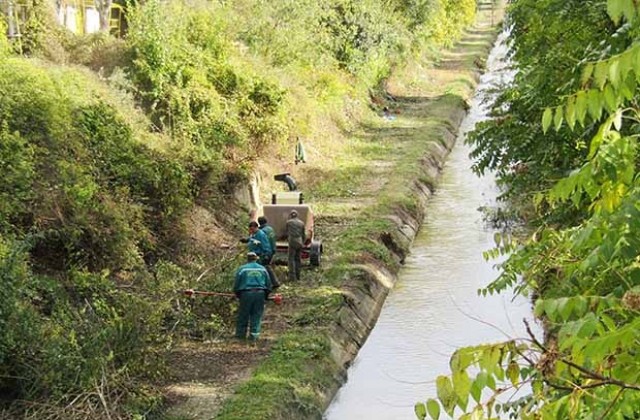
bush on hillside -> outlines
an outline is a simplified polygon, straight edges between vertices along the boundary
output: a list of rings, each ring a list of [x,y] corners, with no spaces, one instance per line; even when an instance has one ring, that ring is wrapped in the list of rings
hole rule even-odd
[[[60,407],[86,404],[101,406],[96,390],[101,392],[106,401],[117,400],[126,407],[135,380],[142,375],[148,378],[158,372],[157,345],[167,339],[158,333],[162,330],[162,313],[168,309],[162,302],[131,290],[120,290],[110,278],[108,272],[92,273],[85,270],[72,270],[66,276],[57,278],[32,272],[29,262],[29,250],[34,236],[21,241],[0,236],[0,278],[2,282],[0,305],[0,391],[15,400],[39,400],[44,398],[62,403]],[[141,287],[149,282],[140,278]],[[81,400],[75,397],[85,395]]]
[[[432,44],[436,46],[451,46],[457,40],[464,29],[474,21],[477,5],[477,0],[395,0],[397,9],[408,21],[411,29],[415,36],[415,42]]]
[[[59,268],[79,265],[94,269],[110,268],[127,269],[140,265],[145,254],[156,251],[154,243],[169,235],[169,227],[190,204],[192,196],[190,175],[181,163],[138,142],[132,129],[117,109],[117,105],[103,102],[88,78],[70,71],[46,70],[19,59],[11,59],[0,65],[0,115],[2,144],[0,150],[3,156],[2,168],[9,181],[0,191],[6,198],[0,211],[16,233],[42,232],[35,246],[35,256],[45,258],[44,267],[52,263]],[[73,77],[76,87],[69,85],[68,77]]]
[[[7,28],[5,23],[3,19],[0,19],[0,58],[6,57],[9,53],[11,49],[9,42],[6,35]]]
[[[178,147],[198,149],[196,157],[204,164],[218,164],[225,158],[237,161],[254,159],[265,147],[286,137],[285,100],[284,90],[275,82],[254,74],[250,68],[237,66],[227,59],[233,48],[231,40],[227,38],[224,19],[212,8],[202,4],[189,7],[176,3],[166,4],[150,0],[131,13],[128,40],[132,57],[128,74],[133,83],[136,95],[147,110],[156,125],[171,135]]]
[[[185,210],[191,207],[196,192],[192,175],[179,158],[164,152],[160,136],[147,133],[135,116],[124,114],[118,99],[105,92],[90,74],[21,58],[9,58],[0,62],[0,167],[4,181],[0,188],[0,302],[0,389],[16,400],[51,400],[69,404],[76,397],[93,391],[106,382],[113,393],[106,398],[121,399],[132,392],[131,382],[155,374],[161,369],[155,353],[168,338],[162,333],[165,319],[171,312],[176,290],[183,286],[181,276],[153,275],[150,263],[173,257],[172,248],[181,234],[179,222]],[[95,396],[75,400],[75,404],[97,402]]]

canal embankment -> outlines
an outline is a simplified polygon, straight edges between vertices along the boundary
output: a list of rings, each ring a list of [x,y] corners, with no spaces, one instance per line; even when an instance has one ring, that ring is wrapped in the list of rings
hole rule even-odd
[[[331,156],[332,167],[323,167],[322,161],[306,165],[298,176],[308,202],[313,203],[316,219],[316,232],[323,240],[325,252],[320,269],[303,271],[303,282],[283,286],[282,293],[287,295],[287,304],[279,309],[269,308],[265,324],[266,353],[248,373],[222,387],[210,386],[211,393],[203,392],[208,401],[216,394],[215,411],[204,409],[200,412],[219,419],[299,419],[320,418],[346,377],[347,370],[374,326],[386,297],[396,281],[400,269],[410,253],[412,244],[425,219],[428,203],[437,187],[441,171],[455,143],[459,127],[468,109],[468,104],[485,66],[485,61],[497,35],[503,2],[484,2],[479,9],[476,24],[449,50],[431,55],[395,72],[386,84],[386,92],[379,106],[386,109],[375,119],[351,128],[345,154],[336,156],[330,145],[322,152]],[[236,384],[233,393],[221,403],[218,396]]]

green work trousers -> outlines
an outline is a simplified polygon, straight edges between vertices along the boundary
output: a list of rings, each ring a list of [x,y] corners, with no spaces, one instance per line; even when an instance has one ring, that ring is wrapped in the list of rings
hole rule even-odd
[[[236,338],[247,338],[247,328],[249,325],[249,337],[254,340],[258,338],[260,333],[261,322],[264,310],[265,302],[265,292],[262,290],[258,291],[243,291],[240,293],[239,306],[236,325]]]
[[[288,246],[288,277],[289,281],[300,280],[301,266],[301,259],[302,245],[297,243],[290,242]]]

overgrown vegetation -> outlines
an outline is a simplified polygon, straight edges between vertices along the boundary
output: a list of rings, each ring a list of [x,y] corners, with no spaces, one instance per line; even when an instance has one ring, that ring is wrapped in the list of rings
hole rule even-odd
[[[198,206],[221,218],[239,206],[230,198],[262,155],[282,152],[299,132],[314,138],[318,120],[341,126],[358,124],[354,118],[367,112],[370,92],[378,90],[393,68],[430,47],[449,43],[474,16],[476,2],[443,0],[417,2],[337,0],[329,2],[243,2],[147,2],[129,10],[129,33],[123,41],[99,35],[76,37],[55,26],[48,1],[35,2],[20,42],[8,43],[0,26],[0,164],[4,181],[0,188],[0,381],[2,415],[29,418],[141,418],[156,410],[161,402],[157,392],[148,386],[163,374],[164,355],[181,332],[194,336],[221,333],[231,313],[229,302],[191,306],[177,296],[178,290],[196,286],[219,291],[226,283],[234,257],[211,263],[212,251],[198,250],[186,233],[188,214]],[[294,331],[275,347],[275,365],[290,356],[299,372],[310,354],[327,358],[327,344],[322,337],[305,337]],[[350,233],[354,247],[343,258],[367,255],[389,259],[388,250],[370,238],[386,228],[384,223],[375,221]],[[314,410],[315,399],[304,387],[318,378],[303,377],[295,392],[305,410]],[[212,264],[217,266],[196,284],[192,279]],[[308,315],[300,314],[298,324],[310,323]],[[96,74],[69,63],[89,66]],[[338,306],[339,300],[332,297],[329,307]]]
[[[616,0],[582,2],[517,0],[511,8],[513,47],[518,73],[515,82],[494,104],[496,119],[479,127],[473,140],[479,172],[495,168],[507,190],[506,196],[535,223],[533,234],[521,241],[506,233],[496,237],[497,248],[488,255],[512,254],[502,266],[503,274],[481,293],[496,293],[513,286],[518,293],[533,293],[536,316],[545,320],[545,339],[535,337],[530,329],[528,338],[458,350],[451,358],[452,375],[437,378],[438,397],[416,405],[417,416],[437,418],[442,409],[451,415],[459,408],[467,419],[501,416],[550,419],[637,418],[640,414],[640,361],[638,354],[640,311],[638,174],[638,82],[640,78],[640,51],[637,46],[640,23],[640,10],[635,2]],[[496,399],[500,394],[529,386],[531,394],[502,404]]]

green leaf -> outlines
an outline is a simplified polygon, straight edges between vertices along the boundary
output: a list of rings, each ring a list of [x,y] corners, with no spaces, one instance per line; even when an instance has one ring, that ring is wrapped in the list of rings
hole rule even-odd
[[[624,80],[633,68],[634,57],[633,56],[633,50],[629,49],[619,56],[619,69],[621,80]]]
[[[591,338],[596,329],[598,322],[592,312],[582,322],[582,324],[577,333],[577,337],[585,339]]]
[[[557,133],[557,131],[559,131],[562,125],[563,120],[563,116],[564,110],[562,106],[557,106],[554,115],[554,127]]]
[[[436,382],[437,395],[440,402],[447,413],[451,416],[453,416],[453,411],[455,407],[457,399],[453,389],[453,386],[450,379],[446,376],[442,375],[437,377]]]
[[[423,420],[425,419],[427,414],[427,410],[425,404],[419,402],[415,404],[414,409],[415,414],[418,419]]]
[[[558,300],[556,299],[547,299],[544,303],[544,311],[546,315],[549,319],[550,320],[555,322],[558,316],[557,308],[558,306]]]
[[[494,242],[496,247],[498,247],[501,245],[502,241],[502,236],[501,232],[495,232],[493,236]]]
[[[519,383],[520,371],[518,364],[514,361],[511,361],[508,366],[506,372],[507,376],[513,385],[515,386]]]
[[[600,128],[596,134],[591,140],[589,152],[588,159],[592,159],[598,151],[601,144],[604,139],[604,133],[607,124],[602,124]]]
[[[531,384],[534,395],[541,395],[541,394],[543,390],[543,382],[540,380],[533,380]]]
[[[636,17],[636,12],[635,7],[634,0],[622,0],[621,3],[621,10],[622,14],[626,19],[629,23],[633,23]]]
[[[624,83],[621,84],[619,91],[622,96],[628,101],[632,100],[634,96],[637,85],[636,79],[630,72],[624,80]]]
[[[575,126],[576,117],[575,106],[575,98],[574,96],[570,96],[567,100],[567,104],[565,108],[565,119],[571,130],[573,130]]]
[[[430,417],[435,420],[438,420],[440,416],[440,406],[436,400],[434,399],[429,399],[427,402],[427,410],[429,414]]]
[[[551,108],[546,108],[543,113],[542,120],[542,125],[543,133],[547,134],[546,133],[551,124],[553,116],[553,114]]]
[[[470,390],[470,393],[473,399],[478,403],[479,403],[481,398],[482,390],[484,387],[484,385],[481,385],[477,377],[472,383]]]
[[[608,67],[606,62],[602,61],[595,64],[594,75],[595,83],[598,89],[602,90],[606,82],[608,74]]]
[[[578,296],[576,299],[574,313],[578,316],[583,316],[587,308],[587,302],[586,298],[582,296]]]
[[[573,302],[569,298],[565,297],[558,299],[558,311],[560,315],[562,320],[565,321],[569,318],[573,309]]]
[[[487,375],[487,387],[494,391],[496,390],[496,384],[495,379],[493,376],[489,375]]]
[[[466,371],[462,370],[454,373],[452,377],[454,390],[458,398],[458,404],[461,409],[465,412],[468,402],[468,398],[471,386],[471,381]]]
[[[607,84],[605,88],[604,89],[604,98],[606,107],[609,112],[612,112],[616,110],[618,101],[616,94],[611,85]]]
[[[579,91],[576,96],[576,114],[578,122],[583,126],[584,126],[585,119],[587,114],[587,109],[588,105],[587,100],[587,95],[585,91]]]
[[[609,74],[609,80],[612,85],[616,89],[619,85],[621,77],[620,72],[620,65],[619,60],[615,59],[612,59],[609,64],[608,72]]]
[[[480,389],[482,389],[487,386],[488,376],[489,375],[485,372],[479,372],[474,382],[476,382]]]
[[[607,0],[607,12],[616,25],[617,25],[622,17],[623,13],[622,8],[622,0]]]
[[[588,83],[594,71],[595,66],[591,63],[588,63],[584,68],[582,74],[581,81],[581,83],[584,87]]]
[[[544,313],[544,300],[541,299],[537,299],[535,303],[534,310],[534,316],[539,317],[543,315]]]
[[[600,91],[594,89],[589,90],[587,95],[588,109],[589,113],[593,120],[598,120],[601,118],[603,109],[603,100]]]

